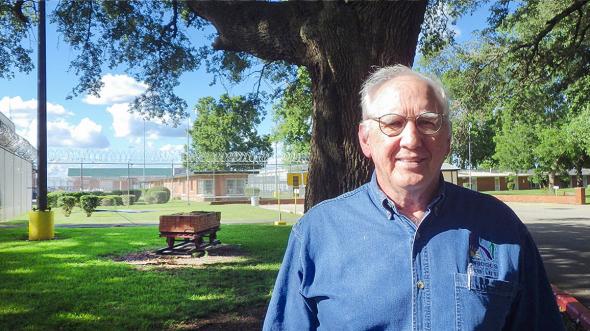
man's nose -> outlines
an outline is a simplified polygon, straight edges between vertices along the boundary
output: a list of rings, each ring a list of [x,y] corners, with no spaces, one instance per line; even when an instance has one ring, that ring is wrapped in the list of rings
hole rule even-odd
[[[421,145],[421,134],[418,130],[415,121],[409,120],[406,125],[400,134],[400,146],[409,149],[413,149]]]

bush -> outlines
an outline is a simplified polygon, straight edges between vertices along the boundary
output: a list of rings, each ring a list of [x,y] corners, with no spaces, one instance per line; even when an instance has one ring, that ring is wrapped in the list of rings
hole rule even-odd
[[[250,197],[255,196],[259,196],[260,192],[260,188],[256,187],[247,187],[244,189],[244,193],[245,195]]]
[[[104,196],[99,198],[101,207],[102,206],[111,206],[115,205],[115,203],[114,199],[110,196]]]
[[[137,202],[141,196],[142,194],[142,190],[138,189],[132,189],[128,191],[126,190],[113,190],[110,195],[125,196],[129,194],[129,195],[133,196],[134,201],[132,202]]]
[[[47,203],[49,207],[55,208],[60,206],[58,201],[60,197],[64,196],[67,193],[63,191],[56,191],[54,192],[49,192],[47,195]]]
[[[164,187],[155,187],[147,190],[144,194],[144,201],[151,204],[154,203],[162,204],[163,203],[167,203],[170,199],[170,191],[168,188]]]
[[[152,193],[152,197],[154,198],[156,204],[160,204],[167,203],[169,200],[170,195],[169,192],[163,191],[156,191]]]
[[[127,195],[123,195],[121,196],[123,204],[124,205],[128,206],[129,205],[133,205],[135,201],[135,196],[131,194]]]
[[[66,195],[62,195],[58,200],[57,204],[62,207],[65,216],[68,217],[70,216],[73,209],[76,203],[76,201],[75,197],[70,196]]]
[[[94,212],[99,203],[99,197],[94,195],[84,195],[80,197],[80,205],[82,209],[86,212],[87,217],[91,216],[92,212]]]
[[[102,206],[116,206],[123,205],[123,200],[121,196],[117,195],[107,195],[99,197],[101,207]]]
[[[137,202],[141,196],[142,194],[142,190],[138,189],[132,189],[134,190],[130,190],[129,193],[130,194],[134,196],[134,202]],[[127,194],[126,192],[125,194]]]

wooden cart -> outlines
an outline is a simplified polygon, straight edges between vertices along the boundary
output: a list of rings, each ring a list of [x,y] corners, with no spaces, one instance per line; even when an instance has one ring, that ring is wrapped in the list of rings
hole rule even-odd
[[[193,211],[188,213],[179,213],[160,216],[159,225],[160,237],[165,237],[169,249],[173,249],[176,240],[180,238],[184,242],[194,242],[196,250],[207,246],[217,244],[216,236],[216,232],[220,230],[220,212]],[[205,244],[203,238],[208,236],[208,244]]]

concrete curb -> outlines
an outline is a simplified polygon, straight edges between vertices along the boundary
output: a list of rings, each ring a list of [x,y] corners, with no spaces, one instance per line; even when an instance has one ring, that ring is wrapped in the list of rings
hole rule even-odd
[[[560,312],[565,312],[568,317],[573,321],[579,325],[585,330],[590,331],[590,310],[573,297],[566,292],[559,290],[556,286],[552,285],[553,293]]]

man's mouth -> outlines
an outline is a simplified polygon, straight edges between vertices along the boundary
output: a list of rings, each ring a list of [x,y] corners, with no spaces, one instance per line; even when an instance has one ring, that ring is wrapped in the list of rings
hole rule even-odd
[[[422,162],[426,159],[422,158],[396,158],[396,159],[397,162],[401,162],[409,164],[417,164]]]

